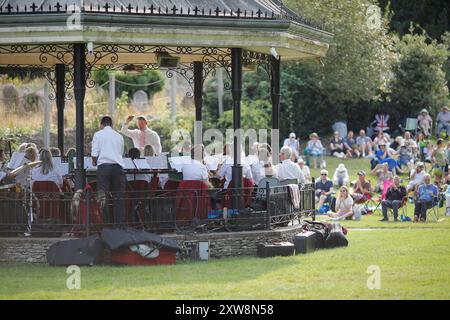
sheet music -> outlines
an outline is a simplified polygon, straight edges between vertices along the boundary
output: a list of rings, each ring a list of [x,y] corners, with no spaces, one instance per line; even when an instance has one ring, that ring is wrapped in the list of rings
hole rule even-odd
[[[84,169],[89,170],[95,170],[98,168],[95,166],[93,166],[92,159],[91,157],[84,157]],[[76,157],[73,158],[74,164],[74,168],[77,169],[77,164]]]
[[[134,166],[133,162],[131,158],[123,158],[124,162],[124,169],[136,169],[135,164]]]
[[[13,153],[9,162],[7,166],[9,169],[13,170],[17,168],[21,165],[24,158],[25,154],[24,152],[13,152]]]
[[[171,167],[175,169],[179,172],[183,171],[182,170],[183,165],[192,163],[191,162],[191,158],[188,156],[181,156],[177,157],[172,157],[168,159],[171,166]]]
[[[69,164],[67,163],[63,163],[61,157],[53,157],[52,160],[53,165],[55,169],[59,172],[59,174],[63,175],[63,176],[68,174],[69,172]]]
[[[137,168],[140,169],[151,169],[146,159],[135,159],[134,162]]]
[[[167,157],[166,155],[161,155],[163,156],[145,157],[150,169],[166,169],[168,168]]]

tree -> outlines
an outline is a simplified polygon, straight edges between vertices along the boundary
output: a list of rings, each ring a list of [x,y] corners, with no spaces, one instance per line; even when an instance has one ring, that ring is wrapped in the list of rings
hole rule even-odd
[[[443,70],[443,66],[447,61],[449,54],[447,47],[434,40],[428,44],[426,35],[422,34],[414,35],[411,28],[411,34],[407,34],[397,43],[398,53],[398,58],[393,67],[394,78],[391,84],[392,92],[392,99],[404,113],[415,117],[421,108],[429,108],[430,113],[435,114],[442,106],[448,102],[448,96],[449,92],[445,78],[445,74]]]
[[[115,72],[116,80],[116,94],[119,98],[122,94],[122,92],[127,92],[129,97],[133,97],[134,93],[139,90],[144,90],[147,94],[149,98],[153,96],[156,93],[161,91],[164,87],[164,79],[160,72],[152,70],[145,70],[141,73],[135,74],[122,71]],[[104,70],[100,70],[93,72],[93,78],[97,85],[103,84],[109,81],[108,71]],[[107,85],[104,89],[108,90]]]

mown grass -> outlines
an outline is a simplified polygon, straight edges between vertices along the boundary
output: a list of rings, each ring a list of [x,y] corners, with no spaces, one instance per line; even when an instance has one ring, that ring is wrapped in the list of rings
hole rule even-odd
[[[117,267],[111,266],[81,267],[81,290],[67,290],[66,283],[68,275],[65,268],[42,265],[0,264],[0,299],[450,299],[450,223],[447,217],[438,222],[428,222],[424,224],[381,222],[379,215],[366,215],[359,221],[342,221],[343,225],[349,227],[349,247],[318,251],[305,255],[264,259],[250,257],[215,259],[205,262],[181,262],[174,266],[132,267]],[[381,271],[381,289],[371,290],[367,288],[368,266],[377,265]],[[356,172],[369,167],[368,160],[350,160],[345,162],[352,178],[356,179]],[[330,176],[340,161],[336,159],[327,159]],[[316,178],[319,170],[311,170]],[[407,211],[412,215],[412,205]]]
[[[403,228],[407,229],[440,228],[450,228],[450,219],[445,216],[445,206],[442,208],[438,208],[439,218],[437,222],[430,219],[425,223],[415,224],[411,222],[393,222],[393,217],[390,216],[390,222],[380,222],[381,217],[381,206],[380,208],[380,212],[376,212],[376,214],[363,216],[360,221],[341,221],[342,225],[352,228]],[[344,163],[349,172],[350,181],[357,180],[357,171],[364,170],[367,175],[367,179],[371,181],[371,185],[375,186],[377,181],[377,177],[370,174],[370,159],[356,159],[342,160],[335,158],[327,157],[326,161],[330,179],[332,179],[335,170],[339,163]],[[409,217],[413,218],[414,208],[414,204],[408,203],[407,206],[407,213]],[[311,173],[314,178],[319,179],[320,175],[320,169],[315,169],[311,168]],[[403,185],[407,184],[409,180],[408,175],[402,175]],[[325,216],[318,216],[317,220],[325,219]],[[430,169],[429,163],[426,169]]]
[[[450,230],[351,230],[349,234],[349,247],[329,250],[320,250],[310,254],[288,257],[280,257],[264,259],[249,257],[222,259],[213,259],[207,262],[184,262],[173,266],[139,267],[115,267],[111,266],[91,267],[81,267],[81,290],[67,290],[66,285],[67,275],[65,268],[40,265],[0,265],[0,299],[450,299]],[[381,289],[371,291],[367,286],[368,275],[367,270],[370,265],[377,265],[381,271]]]

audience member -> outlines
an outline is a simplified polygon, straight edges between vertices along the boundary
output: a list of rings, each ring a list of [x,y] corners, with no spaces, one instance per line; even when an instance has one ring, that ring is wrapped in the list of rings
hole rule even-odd
[[[437,204],[438,188],[433,184],[431,184],[431,178],[429,174],[425,174],[423,178],[423,183],[418,188],[416,194],[415,206],[414,211],[414,222],[419,222],[419,218],[421,222],[426,222],[426,214],[427,210],[431,208]]]
[[[406,191],[405,187],[401,185],[399,176],[395,176],[393,180],[393,184],[389,187],[386,193],[386,199],[382,200],[382,209],[383,219],[380,221],[389,221],[387,213],[389,208],[393,209],[394,221],[397,222],[398,220],[398,210],[401,206],[406,195]]]

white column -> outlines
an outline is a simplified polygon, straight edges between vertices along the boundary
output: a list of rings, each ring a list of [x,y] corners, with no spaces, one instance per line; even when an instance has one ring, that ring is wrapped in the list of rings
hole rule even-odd
[[[109,72],[109,115],[112,117],[114,117],[116,107],[116,103],[115,84],[115,75],[112,71],[110,74]]]
[[[218,68],[217,71],[217,86],[218,100],[219,116],[221,116],[222,115],[224,111],[223,104],[224,86],[223,79],[223,70],[222,68]]]
[[[176,101],[177,81],[177,73],[174,72],[172,77],[171,78],[170,92],[171,112],[171,120],[174,121],[176,120],[176,109],[177,111]]]
[[[44,146],[47,148],[51,147],[50,146],[50,121],[51,105],[49,96],[50,92],[50,84],[47,79],[44,84],[44,101],[43,99],[44,105]]]

